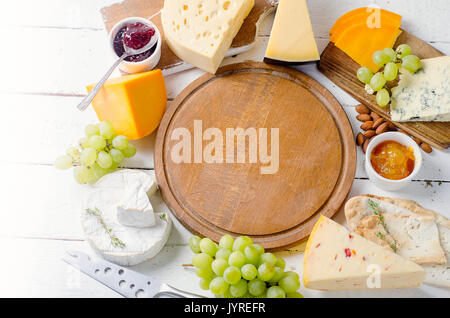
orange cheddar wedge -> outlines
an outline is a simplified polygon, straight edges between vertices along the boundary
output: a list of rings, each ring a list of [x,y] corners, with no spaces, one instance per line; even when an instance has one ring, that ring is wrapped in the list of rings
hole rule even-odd
[[[154,70],[147,72],[124,76],[117,78],[109,79],[102,88],[94,99],[92,104],[100,121],[107,120],[111,122],[116,133],[127,137],[133,140],[139,139],[152,133],[158,126],[164,114],[167,102],[167,94],[164,79],[161,70]],[[89,92],[96,84],[86,87]]]

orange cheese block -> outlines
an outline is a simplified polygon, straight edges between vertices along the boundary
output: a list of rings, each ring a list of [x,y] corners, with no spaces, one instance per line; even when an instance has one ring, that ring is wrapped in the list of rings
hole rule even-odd
[[[375,12],[373,8],[367,7],[362,7],[350,11],[344,14],[338,18],[333,26],[330,30],[329,35],[334,35],[339,32],[336,30],[340,29],[343,24],[347,24],[348,20],[353,18],[354,16],[361,15],[366,15],[366,18],[371,15]],[[392,12],[382,9],[380,9],[380,14],[383,16],[387,16],[395,20],[401,21],[402,16]]]
[[[330,42],[335,42],[342,34],[345,30],[357,24],[361,25],[366,24],[373,22],[370,17],[372,13],[358,13],[360,14],[353,15],[347,18],[335,28],[333,33],[330,37]],[[401,15],[400,19],[394,18],[386,14],[382,13],[379,20],[380,26],[379,24],[379,28],[390,27],[400,28],[401,24]]]
[[[381,68],[373,62],[372,57],[373,53],[378,50],[382,50],[386,48],[392,48],[398,36],[400,35],[401,31],[398,27],[389,26],[385,26],[381,28],[371,28],[367,27],[366,22],[362,24],[358,24],[346,29],[335,42],[336,47],[337,47],[343,51],[356,62],[362,66],[368,67],[372,72],[376,72]]]
[[[154,70],[147,72],[124,76],[117,78],[109,79],[102,88],[94,99],[92,104],[100,121],[107,120],[111,122],[116,133],[127,137],[134,140],[144,137],[152,133],[158,126],[164,114],[167,103],[167,94],[164,79],[161,70]],[[87,87],[89,92],[96,84],[92,84]]]

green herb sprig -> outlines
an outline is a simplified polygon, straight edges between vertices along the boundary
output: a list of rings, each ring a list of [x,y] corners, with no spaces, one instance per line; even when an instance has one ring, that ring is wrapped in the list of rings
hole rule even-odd
[[[386,233],[390,234],[384,221],[384,216],[380,213],[378,204],[377,203],[370,199],[369,200],[369,205],[373,212],[378,218],[380,222],[380,223],[386,232]],[[384,234],[378,231],[377,236],[384,241],[389,244],[389,246],[395,251],[393,252],[397,252],[398,247],[397,246],[397,241],[391,236],[394,242],[392,243],[389,242]]]
[[[105,224],[100,211],[97,207],[93,209],[87,208],[86,213],[97,217],[100,223],[110,238],[113,246],[116,247],[124,248],[126,246],[125,243],[118,238],[112,233],[112,229],[107,227],[107,225]]]

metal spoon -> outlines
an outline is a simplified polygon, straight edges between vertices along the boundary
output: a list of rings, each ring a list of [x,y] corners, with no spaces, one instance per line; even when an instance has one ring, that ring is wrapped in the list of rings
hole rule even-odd
[[[156,44],[159,37],[157,33],[158,31],[155,27],[155,34],[151,38],[149,42],[142,48],[137,50],[130,48],[124,45],[124,49],[125,51],[122,55],[111,67],[102,78],[96,85],[89,93],[80,103],[77,107],[80,111],[84,111],[89,105],[96,95],[101,88],[114,70],[124,59],[130,56],[140,54],[149,50]]]

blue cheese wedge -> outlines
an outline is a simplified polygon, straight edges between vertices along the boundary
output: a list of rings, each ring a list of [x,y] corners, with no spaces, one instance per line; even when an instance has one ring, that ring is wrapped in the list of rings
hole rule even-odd
[[[330,291],[381,288],[407,288],[419,286],[424,279],[425,273],[422,267],[396,254],[389,250],[354,233],[350,233],[346,228],[326,217],[321,216],[313,229],[306,246],[303,263],[303,272],[304,284],[306,288]]]
[[[392,89],[391,110],[391,119],[398,122],[419,121],[430,121],[445,122],[450,121],[450,56],[443,56],[435,58],[421,60],[422,64],[422,68],[414,74],[407,71],[402,72],[398,86]]]

